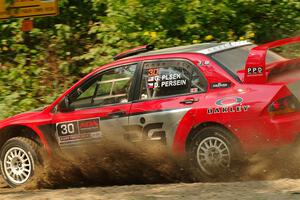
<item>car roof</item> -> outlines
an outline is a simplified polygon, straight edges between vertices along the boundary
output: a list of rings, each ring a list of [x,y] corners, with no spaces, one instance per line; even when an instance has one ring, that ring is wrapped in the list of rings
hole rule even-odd
[[[125,58],[133,58],[145,56],[159,55],[163,54],[184,53],[199,53],[206,54],[206,55],[230,49],[248,45],[252,44],[251,42],[247,41],[238,41],[234,42],[226,42],[216,43],[218,42],[205,43],[189,45],[173,47],[150,51],[144,53],[140,53],[136,55],[127,57]]]

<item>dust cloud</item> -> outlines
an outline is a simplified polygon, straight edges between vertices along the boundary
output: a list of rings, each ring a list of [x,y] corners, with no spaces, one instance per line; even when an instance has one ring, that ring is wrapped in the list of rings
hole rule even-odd
[[[239,176],[241,180],[272,180],[284,178],[300,179],[300,143],[295,143],[297,144],[287,145],[275,150],[257,153],[249,157],[248,161],[243,165],[243,170]]]
[[[191,182],[193,178],[189,175],[187,166],[183,158],[176,158],[163,145],[150,143],[136,144],[128,142],[120,142],[112,140],[105,140],[101,144],[84,146],[54,153],[51,157],[46,159],[42,167],[38,167],[36,175],[32,181],[24,187],[28,189],[43,188],[63,188],[89,186],[106,186],[117,185],[140,184],[175,183],[176,182]]]
[[[225,176],[212,179],[199,179],[196,174],[189,165],[188,159],[175,157],[172,153],[167,150],[165,146],[157,144],[143,144],[143,145],[107,140],[102,144],[85,146],[71,151],[67,151],[56,153],[50,158],[46,159],[44,166],[37,169],[36,175],[32,181],[25,185],[25,189],[34,189],[49,188],[51,189],[77,187],[104,186],[121,185],[144,184],[178,183],[182,182],[186,183],[195,182],[225,182],[242,181],[265,180],[273,180],[283,178],[300,178],[300,145],[292,145],[275,150],[248,155],[246,161],[242,162],[236,163],[231,172]]]

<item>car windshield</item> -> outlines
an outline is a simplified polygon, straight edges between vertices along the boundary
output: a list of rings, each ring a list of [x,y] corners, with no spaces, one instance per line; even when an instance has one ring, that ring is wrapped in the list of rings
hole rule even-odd
[[[233,72],[236,72],[240,70],[245,68],[246,61],[249,53],[252,48],[256,46],[257,45],[249,45],[241,47],[219,52],[212,54],[212,57],[228,68]],[[266,62],[267,63],[271,63],[275,61],[284,60],[284,58],[274,52],[269,50],[267,53]]]

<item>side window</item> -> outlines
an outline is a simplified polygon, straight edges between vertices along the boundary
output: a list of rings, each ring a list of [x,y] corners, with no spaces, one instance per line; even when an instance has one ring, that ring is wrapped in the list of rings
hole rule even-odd
[[[172,60],[167,61],[160,61],[148,62],[144,63],[143,69],[142,82],[141,90],[140,99],[149,99],[182,94],[189,93],[196,93],[205,92],[207,88],[207,83],[205,79],[199,70],[189,62],[184,61]]]
[[[132,81],[136,68],[136,63],[131,65],[123,66],[108,70],[100,74],[96,77],[88,81],[78,88],[75,92],[69,96],[71,104],[75,109],[89,107],[99,106],[111,104],[124,103],[128,102],[129,93],[131,86]]]

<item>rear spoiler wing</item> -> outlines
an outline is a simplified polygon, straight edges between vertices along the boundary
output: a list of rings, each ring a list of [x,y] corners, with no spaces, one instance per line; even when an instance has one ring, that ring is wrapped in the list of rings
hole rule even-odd
[[[251,49],[246,62],[244,79],[244,83],[254,83],[258,84],[267,83],[268,73],[266,69],[266,58],[267,50],[273,48],[286,45],[289,44],[296,43],[300,42],[300,36],[299,36],[291,38],[287,38],[271,42],[257,46]]]

